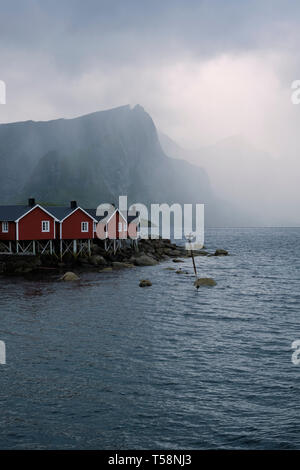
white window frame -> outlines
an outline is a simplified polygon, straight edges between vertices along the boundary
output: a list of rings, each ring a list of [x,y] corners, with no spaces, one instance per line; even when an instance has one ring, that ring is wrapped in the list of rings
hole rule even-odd
[[[49,233],[50,231],[50,221],[48,220],[42,220],[42,232],[45,233]]]
[[[5,222],[2,222],[2,233],[8,233],[9,231],[9,223],[7,221],[3,221]]]
[[[97,228],[97,222],[94,222],[94,232],[96,232]]]
[[[118,225],[118,232],[122,232],[123,230],[123,226],[122,222],[119,222]]]
[[[81,222],[81,232],[84,233],[88,233],[89,229],[89,222],[85,221]]]
[[[127,229],[127,223],[124,223],[124,230],[126,233]]]

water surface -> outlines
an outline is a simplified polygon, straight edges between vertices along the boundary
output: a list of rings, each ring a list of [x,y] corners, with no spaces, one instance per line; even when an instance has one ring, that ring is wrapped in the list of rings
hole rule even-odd
[[[291,342],[300,337],[300,229],[220,229],[206,231],[207,249],[226,248],[232,255],[228,257],[196,258],[200,275],[214,277],[218,286],[197,291],[193,288],[191,275],[179,275],[163,268],[176,265],[171,261],[157,266],[102,273],[84,273],[78,283],[64,283],[54,280],[32,281],[19,278],[0,278],[0,339],[7,343],[7,365],[0,365],[0,449],[75,449],[107,448],[116,449],[184,448],[193,449],[222,448],[249,449],[300,448],[300,368],[291,363]],[[150,278],[154,285],[150,288],[138,288],[140,278]],[[192,274],[191,259],[181,265]]]

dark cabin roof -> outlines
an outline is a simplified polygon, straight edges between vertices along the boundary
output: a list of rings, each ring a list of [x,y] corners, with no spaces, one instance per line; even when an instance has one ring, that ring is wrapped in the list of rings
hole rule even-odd
[[[99,222],[101,220],[102,220],[107,217],[108,213],[106,210],[103,216],[97,216],[96,213],[97,210],[95,209],[86,209],[84,210],[88,213],[95,219]]]
[[[15,221],[28,212],[33,208],[27,205],[10,205],[8,206],[0,206],[0,221]],[[72,208],[68,206],[45,206],[39,205],[43,208],[57,219],[61,221],[79,207]],[[83,209],[92,217],[96,220],[99,221],[106,218],[108,214],[106,212],[102,217],[96,216],[96,209]],[[139,216],[138,211],[135,216],[130,215],[130,217],[127,212],[122,212],[122,215],[126,218],[128,223],[129,223]]]
[[[100,221],[104,221],[104,219],[106,219],[108,215],[108,213],[106,210],[103,216],[97,216],[96,213],[96,209],[85,209],[89,214],[99,222]],[[127,221],[127,223],[129,223],[131,222],[139,216],[139,214],[140,213],[136,212],[136,215],[128,215],[129,212],[121,211],[120,211],[121,213]]]
[[[76,207],[75,209],[68,206],[47,206],[44,208],[60,221],[64,219],[66,216],[70,215],[73,211],[77,209]]]
[[[14,221],[16,220],[26,213],[31,209],[31,207],[27,205],[10,205],[8,206],[0,206],[0,221]]]

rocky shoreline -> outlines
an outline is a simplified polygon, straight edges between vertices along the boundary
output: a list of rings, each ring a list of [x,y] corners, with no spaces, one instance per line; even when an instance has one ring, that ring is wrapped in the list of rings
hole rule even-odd
[[[140,240],[138,250],[132,247],[123,248],[116,253],[106,252],[100,241],[97,243],[93,243],[91,250],[91,256],[74,257],[70,252],[64,256],[63,261],[53,255],[16,255],[4,254],[0,255],[0,273],[3,275],[26,275],[30,274],[45,275],[61,273],[68,271],[71,269],[77,271],[108,271],[136,266],[152,266],[166,260],[171,259],[175,262],[181,258],[187,258],[191,256],[190,252],[183,247],[177,245],[169,240],[157,239],[153,240]],[[194,256],[225,256],[229,253],[225,250],[217,250],[213,253],[209,253],[203,249],[194,252]]]

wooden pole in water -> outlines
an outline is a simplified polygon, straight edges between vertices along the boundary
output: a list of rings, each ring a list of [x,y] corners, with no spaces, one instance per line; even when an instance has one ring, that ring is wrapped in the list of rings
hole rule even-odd
[[[191,242],[192,242],[192,235],[191,233],[188,237],[188,239],[190,246],[190,251],[192,259],[194,271],[194,273],[197,280],[197,271],[195,263],[194,255]]]
[[[191,254],[193,265],[195,276],[197,280],[197,271],[194,258],[193,250],[191,248]]]

